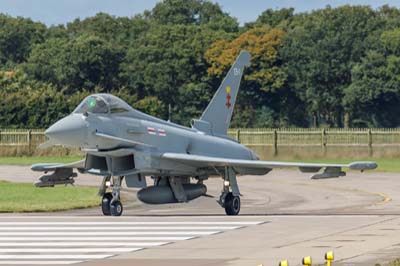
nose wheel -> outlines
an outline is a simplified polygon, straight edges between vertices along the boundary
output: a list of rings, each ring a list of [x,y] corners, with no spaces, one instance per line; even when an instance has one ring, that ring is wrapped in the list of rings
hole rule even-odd
[[[111,204],[112,198],[113,198],[112,193],[108,192],[103,195],[101,205],[103,215],[107,216],[111,215],[110,206],[110,202]]]
[[[110,212],[112,216],[121,216],[123,211],[123,206],[121,202],[119,201],[115,201],[110,204]]]

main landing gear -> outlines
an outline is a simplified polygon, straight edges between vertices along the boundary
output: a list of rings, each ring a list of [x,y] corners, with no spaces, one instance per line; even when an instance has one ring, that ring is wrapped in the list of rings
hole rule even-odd
[[[232,167],[225,167],[223,178],[223,189],[220,198],[217,202],[224,208],[227,215],[239,215],[241,205],[239,188],[236,179],[236,173]]]
[[[110,182],[111,177],[110,176],[106,176],[103,180],[102,185],[100,188],[99,194],[102,195],[102,199],[101,206],[103,214],[107,216],[121,216],[123,211],[123,206],[120,200],[120,193],[121,185],[123,177],[122,176],[118,177],[113,177],[112,180],[112,192],[106,192],[108,185]]]

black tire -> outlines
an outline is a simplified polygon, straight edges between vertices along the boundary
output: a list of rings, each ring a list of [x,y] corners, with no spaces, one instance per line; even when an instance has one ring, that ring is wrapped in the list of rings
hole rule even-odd
[[[227,215],[238,215],[240,211],[240,205],[241,205],[239,196],[235,196],[231,193],[228,193],[225,199],[225,211]]]
[[[112,193],[108,192],[103,195],[102,200],[101,206],[103,214],[104,215],[108,216],[111,215],[110,209],[110,205],[112,198],[113,198]]]
[[[110,204],[110,211],[112,216],[121,216],[123,211],[123,207],[121,202],[119,201],[114,201],[114,202]]]

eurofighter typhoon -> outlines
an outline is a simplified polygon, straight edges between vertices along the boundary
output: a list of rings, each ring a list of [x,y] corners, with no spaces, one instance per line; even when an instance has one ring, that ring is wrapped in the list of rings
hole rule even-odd
[[[191,121],[191,128],[186,127],[148,115],[134,109],[122,100],[110,94],[96,94],[86,97],[71,114],[55,123],[44,132],[49,139],[43,146],[60,145],[79,148],[87,154],[84,160],[68,164],[34,164],[31,170],[46,172],[35,184],[39,187],[47,187],[59,184],[73,184],[76,175],[74,168],[81,172],[103,177],[99,192],[102,197],[101,207],[104,215],[120,216],[124,210],[120,198],[120,191],[123,180],[128,188],[140,188],[136,197],[144,203],[153,204],[181,203],[190,201],[206,194],[207,188],[204,181],[212,177],[222,177],[222,190],[218,202],[220,206],[224,208],[227,215],[238,215],[240,211],[240,192],[237,177],[241,175],[264,175],[276,168],[297,167],[303,172],[314,173],[312,178],[332,178],[346,175],[342,168],[357,170],[375,169],[378,165],[373,162],[355,162],[347,164],[333,164],[261,161],[255,152],[231,138],[227,134],[244,69],[250,65],[250,54],[246,51],[242,51],[235,61],[201,117]],[[152,177],[152,184],[148,185],[145,177]]]

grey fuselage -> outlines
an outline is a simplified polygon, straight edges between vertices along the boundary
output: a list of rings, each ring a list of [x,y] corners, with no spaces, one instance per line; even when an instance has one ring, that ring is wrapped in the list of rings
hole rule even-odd
[[[104,112],[106,113],[75,112],[57,122],[46,131],[46,136],[66,146],[80,147],[87,155],[87,161],[85,169],[93,174],[106,175],[115,175],[125,171],[134,171],[146,175],[169,176],[197,176],[202,175],[207,177],[211,175],[220,175],[215,169],[199,168],[192,165],[184,165],[162,159],[160,155],[168,152],[236,159],[258,160],[257,155],[251,150],[226,136],[215,136],[205,133],[194,128],[189,128],[159,119],[140,112],[130,107],[128,109],[127,104],[123,102],[126,111],[118,113]],[[98,136],[97,134],[116,136],[121,139],[106,139]],[[93,95],[99,97],[111,97],[117,101],[122,101],[114,96],[105,94]],[[131,162],[123,158],[133,155],[134,165],[127,165]],[[104,163],[99,160],[93,160],[93,157],[105,158]],[[122,140],[131,140],[131,143]]]

